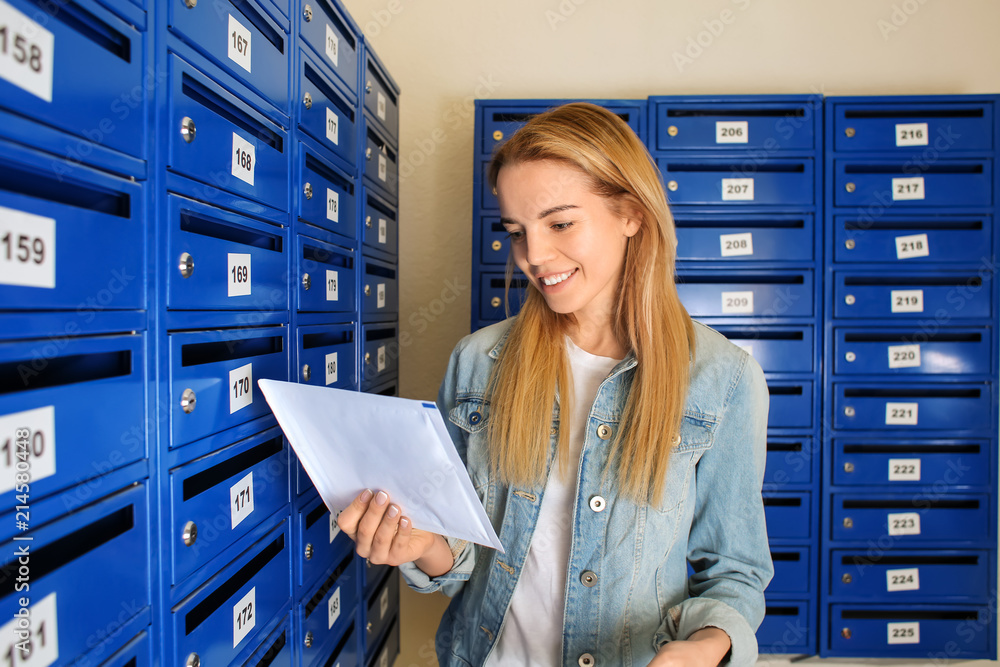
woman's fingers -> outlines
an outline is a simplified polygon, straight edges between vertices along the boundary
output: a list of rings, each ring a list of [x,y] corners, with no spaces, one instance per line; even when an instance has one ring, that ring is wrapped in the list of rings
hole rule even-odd
[[[371,490],[365,489],[352,501],[350,505],[341,512],[337,518],[337,525],[355,542],[359,524],[367,510],[373,495]]]
[[[371,553],[373,540],[388,507],[388,495],[383,491],[379,491],[371,498],[366,510],[359,523],[355,540],[357,554],[368,559]]]
[[[400,516],[400,508],[394,504],[389,504],[373,537],[371,552],[368,557],[373,563],[380,564],[389,563],[390,553],[393,548]]]
[[[410,521],[407,517],[400,517],[398,521],[396,533],[389,554],[389,558],[390,562],[398,565],[412,560],[412,556],[410,553],[410,538],[412,534],[412,525]]]

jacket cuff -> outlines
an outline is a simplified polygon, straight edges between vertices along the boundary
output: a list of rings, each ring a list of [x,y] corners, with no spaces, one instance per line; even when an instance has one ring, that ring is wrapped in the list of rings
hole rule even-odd
[[[421,593],[431,593],[440,590],[450,597],[454,596],[463,586],[470,577],[475,563],[475,544],[455,538],[445,537],[454,558],[454,563],[451,569],[446,573],[437,577],[431,577],[421,570],[413,562],[402,564],[398,568],[404,580],[411,589]]]
[[[758,647],[755,634],[746,619],[732,607],[716,599],[701,597],[687,599],[669,610],[666,619],[654,637],[654,650],[658,651],[661,646],[667,642],[686,639],[695,632],[706,627],[715,627],[721,629],[729,636],[732,646],[727,660],[723,660],[722,665],[730,665],[734,667],[751,667],[755,665],[758,657]]]

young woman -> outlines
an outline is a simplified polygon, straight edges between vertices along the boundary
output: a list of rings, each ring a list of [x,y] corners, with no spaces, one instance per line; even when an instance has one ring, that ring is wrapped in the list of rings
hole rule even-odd
[[[340,515],[339,524],[355,541],[359,556],[398,566],[411,587],[422,592],[441,590],[454,597],[438,630],[437,649],[441,665],[707,665],[753,665],[758,654],[754,633],[764,612],[763,591],[772,574],[761,496],[768,395],[762,372],[750,356],[710,329],[692,321],[679,301],[674,282],[675,232],[658,172],[641,142],[621,119],[600,107],[578,102],[536,116],[502,146],[491,163],[490,177],[511,242],[511,260],[531,282],[519,315],[463,338],[453,353],[437,402],[506,553],[416,530],[384,492],[365,491]]]

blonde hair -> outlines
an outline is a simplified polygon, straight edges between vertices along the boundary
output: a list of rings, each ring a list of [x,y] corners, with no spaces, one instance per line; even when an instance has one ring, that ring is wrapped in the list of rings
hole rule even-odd
[[[689,365],[694,353],[694,325],[678,297],[674,280],[676,234],[658,170],[640,140],[620,117],[592,103],[572,103],[535,116],[498,149],[489,167],[489,184],[495,189],[500,170],[509,165],[542,160],[560,162],[585,174],[593,193],[605,197],[615,214],[629,215],[641,222],[638,232],[628,240],[617,303],[612,316],[614,334],[625,349],[633,351],[638,361],[618,430],[611,444],[609,467],[614,465],[620,494],[639,504],[660,502],[675,435],[679,432],[689,380]],[[561,417],[569,415],[571,382],[562,336],[569,322],[566,315],[554,313],[531,284],[488,383],[489,414],[488,435],[492,469],[499,480],[505,484],[539,486],[544,482],[553,407],[559,395]],[[568,458],[569,425],[557,430],[560,468]],[[514,265],[508,258],[507,286],[509,290]]]

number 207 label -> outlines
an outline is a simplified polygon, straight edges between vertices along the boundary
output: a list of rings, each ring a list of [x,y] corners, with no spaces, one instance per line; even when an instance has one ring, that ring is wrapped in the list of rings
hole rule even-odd
[[[754,201],[754,178],[724,178],[721,182],[723,201]]]

